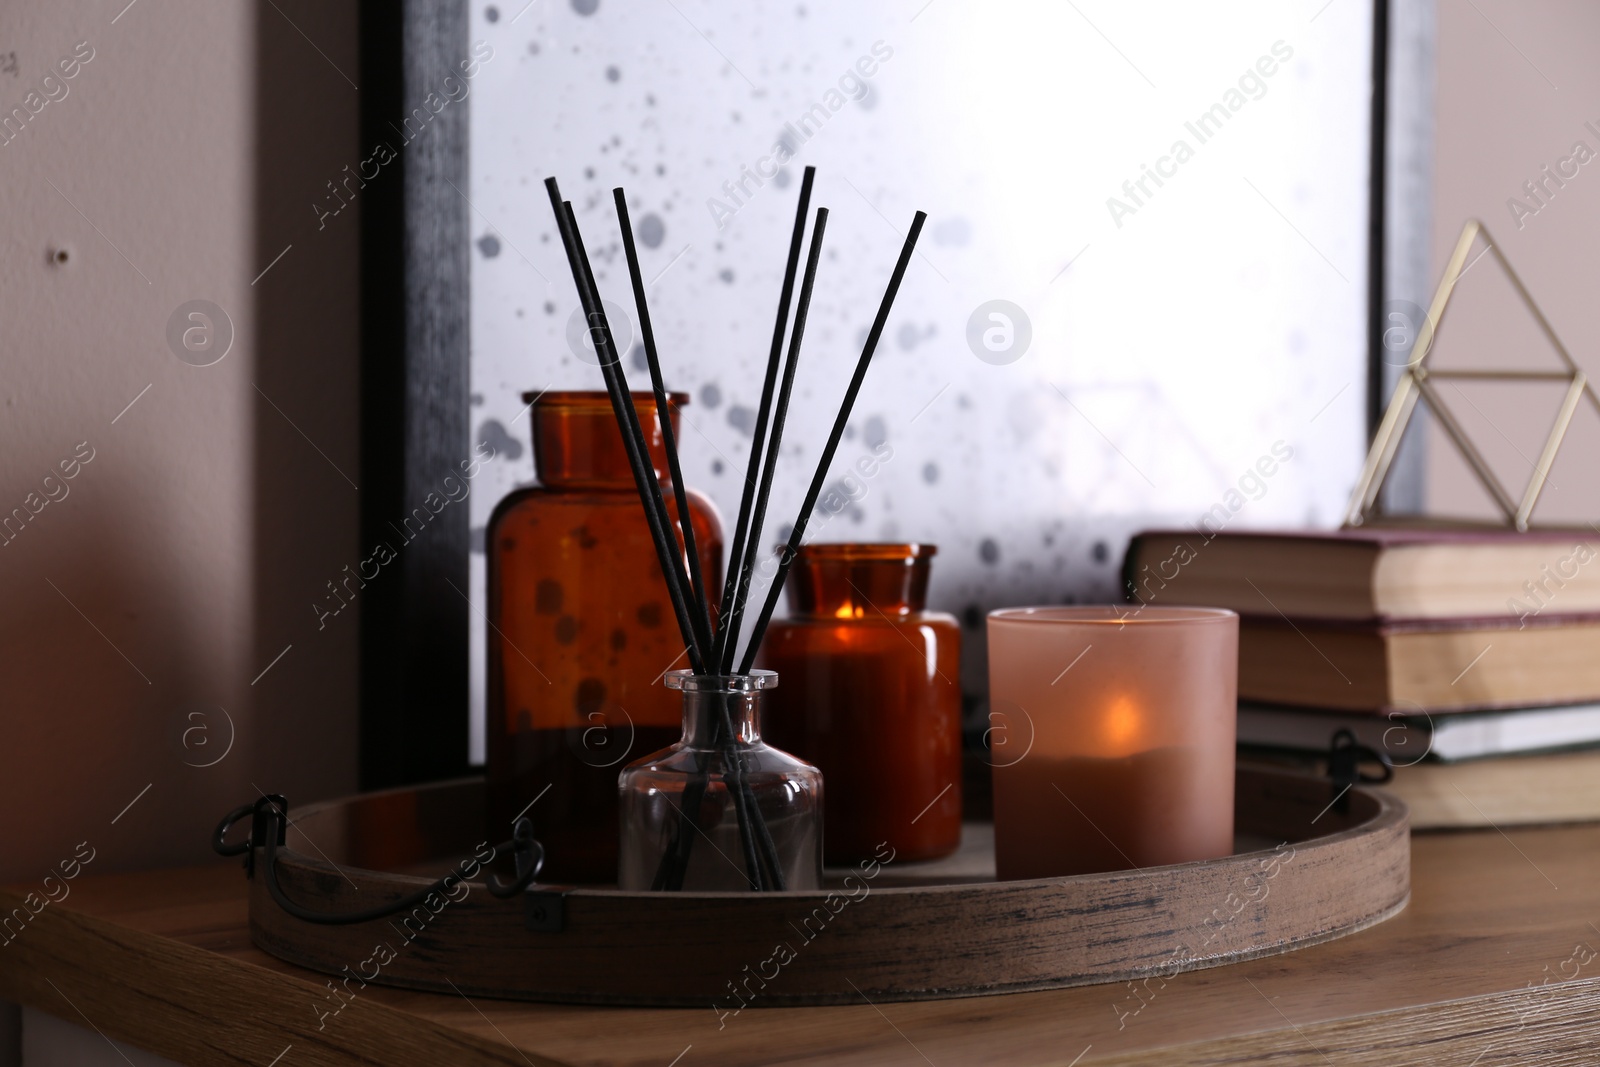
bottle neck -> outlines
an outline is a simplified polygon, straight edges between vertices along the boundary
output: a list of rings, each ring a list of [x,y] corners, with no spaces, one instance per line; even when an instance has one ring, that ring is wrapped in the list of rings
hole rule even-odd
[[[930,561],[935,549],[930,545],[813,544],[802,547],[790,571],[786,587],[791,614],[805,618],[848,620],[904,617],[925,610]]]
[[[532,399],[532,435],[537,476],[542,486],[563,488],[584,487],[632,490],[635,481],[623,437],[607,392],[548,392]],[[664,437],[653,394],[635,392],[630,396],[643,434],[647,458],[658,481],[668,478]],[[684,394],[668,395],[669,423],[676,432],[679,407],[688,400]]]
[[[725,736],[724,723],[730,726],[737,744],[754,744],[760,741],[759,720],[759,692],[705,691],[684,691],[682,744],[689,747],[707,750],[721,748]]]

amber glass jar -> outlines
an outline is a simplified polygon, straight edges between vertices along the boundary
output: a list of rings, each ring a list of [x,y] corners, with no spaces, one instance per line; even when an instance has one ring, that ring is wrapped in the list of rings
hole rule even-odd
[[[962,809],[959,662],[960,627],[953,616],[925,610],[930,561],[936,546],[921,544],[812,544],[801,548],[786,580],[790,618],[771,622],[758,659],[762,667],[776,671],[784,683],[768,695],[762,729],[772,743],[819,767],[826,783],[824,853],[830,866],[869,858],[886,841],[902,860],[932,859],[952,852],[959,846]]]
[[[548,392],[529,396],[539,486],[510,493],[496,508],[486,534],[489,600],[487,725],[488,839],[505,840],[517,815],[526,809],[547,856],[541,880],[615,884],[618,858],[617,781],[624,766],[680,738],[683,698],[660,683],[666,671],[682,665],[683,643],[608,395],[603,392]],[[712,603],[721,587],[722,531],[714,507],[704,496],[687,494],[696,543]],[[653,395],[635,392],[633,399],[669,512],[677,521]],[[686,395],[669,394],[673,425]]]

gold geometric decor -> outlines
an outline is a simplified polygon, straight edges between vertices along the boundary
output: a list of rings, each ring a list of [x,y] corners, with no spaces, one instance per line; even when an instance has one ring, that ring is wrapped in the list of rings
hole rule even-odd
[[[1406,428],[1419,402],[1427,405],[1513,529],[1524,532],[1579,402],[1585,393],[1600,413],[1600,398],[1574,361],[1483,224],[1477,220],[1467,221],[1447,265],[1405,369],[1401,375],[1372,444],[1346,514],[1345,526],[1359,526],[1373,518],[1375,505]],[[1428,364],[1433,342],[1457,283],[1465,270],[1467,254],[1480,234],[1564,365],[1565,371],[1431,369]],[[1555,381],[1567,383],[1566,393],[1529,482],[1518,501],[1513,499],[1458,421],[1439,398],[1434,380]]]

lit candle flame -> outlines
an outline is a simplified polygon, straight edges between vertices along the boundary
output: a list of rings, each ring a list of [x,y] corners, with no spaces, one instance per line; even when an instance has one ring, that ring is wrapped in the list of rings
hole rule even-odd
[[[1107,742],[1112,747],[1120,751],[1130,751],[1138,739],[1142,725],[1141,718],[1133,702],[1125,696],[1120,696],[1112,703],[1104,719],[1104,729]]]

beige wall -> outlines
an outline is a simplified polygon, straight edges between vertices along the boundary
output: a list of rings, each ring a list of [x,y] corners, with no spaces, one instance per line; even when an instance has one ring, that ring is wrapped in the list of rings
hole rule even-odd
[[[1439,0],[1437,142],[1432,283],[1436,280],[1466,218],[1482,218],[1581,368],[1600,374],[1600,322],[1594,300],[1600,242],[1600,66],[1593,59],[1600,37],[1600,6],[1582,0]],[[1488,255],[1469,270],[1445,321],[1435,350],[1441,365],[1559,367]],[[1521,494],[1560,400],[1560,385],[1540,385],[1445,387],[1447,402],[1473,435],[1514,497]],[[1588,405],[1580,410],[1536,516],[1552,522],[1600,519],[1600,466],[1592,461],[1600,441],[1600,415]],[[1434,511],[1490,516],[1487,499],[1437,426],[1428,442],[1429,504]],[[1555,168],[1579,140],[1598,155],[1540,205],[1523,193],[1522,183],[1542,177],[1541,166]],[[1538,211],[1518,224],[1506,202],[1514,197]]]
[[[318,232],[310,205],[345,164],[358,160],[355,4],[289,0],[270,4],[153,0],[58,4],[33,1],[0,9],[0,68],[14,50],[18,72],[0,71],[0,107],[7,113],[82,41],[94,55],[0,152],[0,515],[44,496],[44,479],[82,443],[94,454],[0,553],[0,880],[37,880],[85,840],[97,851],[91,872],[198,861],[215,819],[260,787],[303,801],[352,789],[355,779],[356,625],[348,615],[318,634],[309,603],[356,551],[357,480],[357,220],[349,210]],[[198,297],[222,306],[236,329],[231,352],[213,367],[188,366],[168,348],[167,320],[177,306]],[[190,719],[188,713],[222,707],[237,731],[231,752],[212,767],[230,732],[220,713]],[[294,647],[256,685],[251,680],[288,644]],[[252,285],[281,250],[292,249]]]

